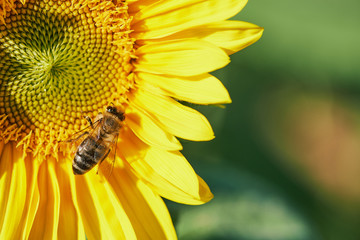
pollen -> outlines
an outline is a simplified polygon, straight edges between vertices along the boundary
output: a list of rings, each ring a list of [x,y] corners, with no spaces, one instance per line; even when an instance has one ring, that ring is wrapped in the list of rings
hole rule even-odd
[[[86,126],[85,116],[94,117],[109,104],[124,105],[127,101],[127,93],[133,87],[133,80],[129,76],[132,70],[131,61],[133,57],[133,47],[134,40],[129,37],[131,20],[128,15],[126,3],[113,1],[59,1],[49,0],[41,1],[31,0],[24,3],[16,1],[11,1],[0,4],[0,129],[0,138],[6,141],[19,141],[18,145],[24,147],[24,151],[39,155],[46,156],[50,154],[57,155],[59,141]]]

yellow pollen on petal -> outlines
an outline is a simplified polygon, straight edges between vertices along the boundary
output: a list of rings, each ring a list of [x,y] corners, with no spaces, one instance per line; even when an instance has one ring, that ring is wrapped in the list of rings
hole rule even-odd
[[[135,58],[133,47],[135,39],[129,38],[131,18],[127,11],[127,3],[122,1],[115,1],[85,0],[81,1],[69,0],[39,0],[19,1],[7,0],[0,3],[0,141],[18,141],[17,146],[22,146],[25,154],[30,153],[43,159],[52,154],[57,159],[58,150],[65,152],[69,149],[59,148],[59,143],[84,127],[89,126],[84,116],[94,117],[110,103],[119,106],[127,105],[127,94],[134,85],[134,79],[129,76],[132,70],[131,59]]]

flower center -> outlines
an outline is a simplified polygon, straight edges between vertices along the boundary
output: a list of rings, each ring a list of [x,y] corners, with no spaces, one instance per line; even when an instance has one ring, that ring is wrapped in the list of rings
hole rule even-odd
[[[1,130],[0,137],[10,140],[15,140],[19,137],[24,138],[28,133],[35,132],[45,138],[52,132],[57,135],[60,130],[70,132],[81,129],[86,123],[84,116],[94,117],[110,103],[120,105],[126,102],[126,93],[133,84],[127,77],[131,69],[129,43],[131,39],[125,34],[116,34],[120,31],[126,33],[129,27],[126,23],[127,11],[121,12],[119,6],[126,3],[114,3],[110,1],[104,1],[100,3],[75,3],[71,1],[37,1],[33,0],[26,4],[16,3],[11,7],[11,12],[7,12],[5,22],[0,23],[0,116]],[[105,20],[106,16],[110,16],[114,19],[118,18],[122,20],[122,28],[114,28],[113,22]]]

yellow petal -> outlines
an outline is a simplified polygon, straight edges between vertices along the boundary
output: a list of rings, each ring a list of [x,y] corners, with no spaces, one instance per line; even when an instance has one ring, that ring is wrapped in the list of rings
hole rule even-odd
[[[107,182],[101,174],[96,174],[95,169],[83,175],[75,176],[76,190],[76,197],[79,211],[81,215],[85,230],[86,236],[89,240],[114,239],[135,239],[135,233],[127,216],[120,203],[114,195]]]
[[[60,211],[58,231],[57,239],[86,239],[84,229],[80,215],[74,204],[74,199],[72,190],[72,186],[74,179],[73,173],[71,168],[72,166],[70,162],[63,161],[63,163],[58,162],[57,173],[60,189]]]
[[[167,0],[163,0],[142,9],[135,15],[132,23],[132,27],[135,31],[133,36],[137,39],[146,39],[163,37],[192,27],[219,21],[225,20],[237,14],[246,4],[248,0],[185,0],[179,1]]]
[[[178,140],[172,135],[165,131],[154,122],[148,114],[144,112],[140,109],[134,109],[133,107],[129,107],[127,111],[126,117],[128,125],[137,136],[143,141],[149,145],[158,147],[163,148],[167,150],[181,150],[182,147]]]
[[[207,119],[200,113],[191,108],[187,107],[168,97],[151,93],[143,90],[138,90],[132,100],[132,104],[147,111],[161,128],[181,138],[196,141],[206,141],[214,138],[214,133]]]
[[[128,12],[132,15],[133,15],[137,13],[142,9],[148,6],[149,6],[154,3],[159,1],[161,0],[127,0],[128,6]]]
[[[176,202],[187,204],[202,204],[211,200],[213,196],[205,182],[196,174],[191,166],[179,151],[170,152],[155,148],[151,148],[145,158],[134,162],[131,165],[139,176],[158,193],[162,196]]]
[[[133,173],[129,170],[130,166],[126,165],[125,167],[116,165],[111,176],[108,180],[112,187],[114,192],[119,200],[122,204],[127,215],[130,219],[136,234],[136,239],[176,239],[176,234],[169,214],[166,206],[160,196],[156,194],[146,185],[135,177]]]
[[[228,92],[221,82],[215,77],[209,74],[204,74],[196,76],[190,77],[181,77],[161,75],[157,75],[146,73],[138,73],[137,75],[140,83],[142,81],[158,87],[162,89],[166,95],[173,97],[177,99],[194,103],[201,104],[217,104],[232,103]]]
[[[39,196],[37,188],[37,179],[38,163],[29,157],[24,160],[22,157],[22,150],[15,148],[16,143],[9,142],[7,145],[0,144],[1,148],[0,171],[1,178],[0,183],[0,199],[1,223],[0,227],[1,231],[1,235],[0,239],[28,239],[29,235],[37,209],[39,201]]]
[[[43,162],[40,167],[37,182],[39,190],[40,196],[40,200],[39,205],[32,227],[30,234],[29,239],[57,239],[57,234],[59,217],[60,201],[60,195],[59,188],[56,176],[55,167],[55,159],[50,159]]]
[[[1,196],[0,199],[1,208],[0,227],[1,231],[0,235],[0,239],[19,239],[24,232],[20,231],[19,224],[21,223],[26,200],[27,190],[26,178],[27,174],[24,160],[22,157],[22,151],[15,148],[15,142],[9,142],[5,147],[4,151],[1,158],[0,165],[1,178],[0,183],[0,192]]]
[[[130,163],[144,157],[149,148],[150,148],[149,145],[140,140],[134,133],[134,132],[129,129],[124,129],[123,133],[122,134],[120,138],[119,136],[119,141],[117,149],[117,154],[122,157],[126,158],[126,161]]]
[[[245,48],[259,40],[262,35],[264,29],[254,24],[240,21],[226,21],[222,22],[210,24],[201,28],[204,32],[199,29],[193,29],[197,32],[202,35],[202,39],[212,43],[217,46],[225,50],[229,55],[239,51]]]
[[[25,161],[27,172],[27,194],[26,199],[27,199],[24,213],[23,218],[24,223],[20,224],[19,223],[19,228],[23,228],[21,226],[23,226],[24,231],[23,235],[23,239],[29,239],[30,232],[37,212],[40,201],[40,197],[39,190],[37,182],[38,173],[39,169],[39,162],[28,155]]]
[[[7,143],[3,148],[1,156],[0,167],[1,178],[0,179],[0,210],[0,226],[2,226],[5,215],[8,202],[8,194],[11,184],[11,175],[12,169],[13,163],[12,165],[13,153],[12,148],[13,148],[11,143]]]
[[[0,157],[2,153],[5,145],[4,141],[0,141]]]
[[[225,52],[216,46],[201,40],[189,39],[187,40],[182,40],[166,41],[159,43],[148,44],[137,49],[136,55],[139,57],[135,64],[135,71],[182,76],[193,76],[213,71],[223,67],[229,63],[229,57]]]
[[[212,23],[205,25],[199,26],[179,32],[161,39],[157,39],[156,41],[166,41],[180,39],[201,39],[211,43],[223,49],[229,55],[241,50],[254,43],[261,38],[264,29],[254,24],[240,21],[223,21],[221,22]],[[144,41],[140,41],[139,44],[144,45],[148,44],[153,40],[148,40]]]

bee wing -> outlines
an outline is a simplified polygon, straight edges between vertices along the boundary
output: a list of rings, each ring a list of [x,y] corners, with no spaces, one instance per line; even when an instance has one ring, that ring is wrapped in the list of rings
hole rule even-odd
[[[114,166],[116,158],[116,153],[117,145],[119,134],[117,134],[114,138],[109,149],[109,153],[100,161],[99,161],[97,173],[100,169],[100,171],[104,177],[105,176],[107,178],[111,176]]]
[[[79,146],[84,140],[87,137],[94,134],[99,126],[100,126],[101,120],[102,119],[98,119],[97,121],[73,134],[66,140],[61,142],[64,142],[71,143],[72,147],[71,146],[72,151],[70,152],[75,153]]]
[[[99,125],[99,124],[101,121],[101,119],[96,120],[93,124],[86,127],[73,134],[66,140],[60,142],[76,142],[85,136],[90,134],[90,135],[96,130]]]

